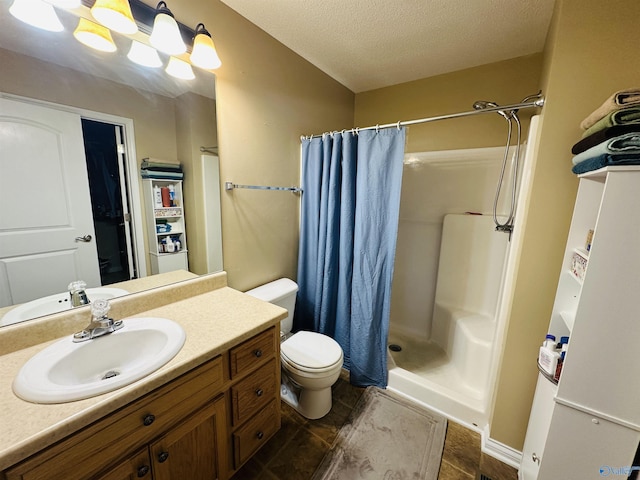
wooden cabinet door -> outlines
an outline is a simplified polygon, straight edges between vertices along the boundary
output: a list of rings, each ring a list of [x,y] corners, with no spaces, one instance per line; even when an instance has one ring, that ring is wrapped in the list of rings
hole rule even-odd
[[[224,432],[226,427],[226,421],[224,396],[219,398],[187,418],[164,435],[150,446],[152,465],[155,480],[187,479],[194,480],[203,480],[226,479],[227,475],[226,454],[226,440]]]
[[[100,476],[98,476],[96,480],[136,480],[140,479],[145,480],[151,480],[152,478],[151,465],[148,448],[145,447],[126,460],[116,465]]]

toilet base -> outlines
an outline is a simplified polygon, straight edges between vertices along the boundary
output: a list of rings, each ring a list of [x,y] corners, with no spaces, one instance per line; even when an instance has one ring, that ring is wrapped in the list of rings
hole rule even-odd
[[[283,376],[281,387],[281,400],[290,406],[304,417],[312,420],[322,418],[330,412],[332,405],[332,391],[331,387],[324,388],[317,390],[304,389],[294,385],[291,381]]]

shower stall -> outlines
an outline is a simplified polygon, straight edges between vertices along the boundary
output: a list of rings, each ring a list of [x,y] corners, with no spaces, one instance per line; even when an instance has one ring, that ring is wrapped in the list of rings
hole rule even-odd
[[[505,159],[514,157],[517,149],[513,145],[505,156],[505,147],[405,154],[398,238],[392,292],[388,355],[388,388],[419,401],[464,424],[482,429],[488,425],[494,387],[499,366],[521,240],[520,229],[526,218],[529,177],[534,161],[533,149],[538,121],[535,115],[531,122],[527,145],[521,149],[517,179],[508,168],[504,170]],[[496,196],[496,180],[502,178],[502,195]]]

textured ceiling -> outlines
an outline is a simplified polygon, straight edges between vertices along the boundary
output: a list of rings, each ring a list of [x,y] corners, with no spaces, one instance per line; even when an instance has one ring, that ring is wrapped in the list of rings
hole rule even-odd
[[[555,0],[269,0],[221,0],[227,5],[320,69],[356,93],[535,53],[542,51]]]

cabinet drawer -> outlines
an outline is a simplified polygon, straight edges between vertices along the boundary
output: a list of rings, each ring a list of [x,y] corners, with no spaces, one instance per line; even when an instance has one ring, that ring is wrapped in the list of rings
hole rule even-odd
[[[278,431],[280,427],[280,418],[279,411],[276,400],[272,400],[264,409],[243,427],[233,434],[234,462],[234,467],[237,469]]]
[[[250,371],[270,358],[276,352],[276,347],[275,326],[255,336],[236,347],[230,350],[230,360],[231,378],[234,379]]]
[[[149,441],[216,396],[220,391],[223,381],[221,357],[217,358],[193,370],[105,418],[91,425],[44,451],[35,455],[7,471],[6,476],[7,480],[21,479],[38,480],[48,480],[52,478],[62,478],[68,480],[89,478],[96,472],[112,464],[121,456],[130,454],[132,450]]]
[[[254,414],[267,403],[274,398],[276,391],[276,362],[273,357],[269,362],[248,377],[231,388],[233,424],[235,426],[239,425]]]

